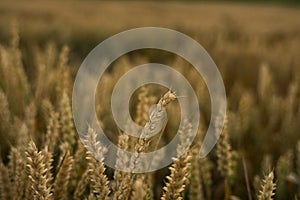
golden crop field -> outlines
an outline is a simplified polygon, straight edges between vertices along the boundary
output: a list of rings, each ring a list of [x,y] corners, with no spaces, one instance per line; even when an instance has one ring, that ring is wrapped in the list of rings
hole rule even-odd
[[[0,4],[0,164],[0,199],[33,199],[42,200],[80,199],[147,200],[156,199],[169,200],[173,199],[202,200],[218,199],[233,200],[239,199],[280,200],[300,198],[300,9],[298,5],[266,3],[174,1],[107,1],[85,0],[46,1],[24,0],[16,1],[2,0]],[[72,100],[74,81],[79,68],[87,54],[102,41],[119,32],[138,27],[162,27],[180,31],[197,41],[204,47],[216,64],[224,82],[227,102],[226,120],[217,144],[205,158],[199,158],[198,154],[209,126],[212,114],[212,104],[207,86],[202,76],[183,58],[173,53],[152,49],[135,50],[119,57],[106,70],[98,83],[95,99],[97,118],[106,135],[122,151],[112,152],[111,146],[100,142],[102,136],[90,126],[83,135],[78,134],[73,117]],[[138,88],[130,99],[129,112],[133,121],[142,127],[145,132],[157,123],[164,124],[158,135],[151,137],[135,137],[120,129],[116,123],[111,109],[111,97],[115,86],[121,77],[138,65],[155,62],[170,66],[182,74],[189,82],[195,92],[201,113],[199,127],[194,127],[192,115],[179,127],[181,115],[180,100],[189,98],[156,84],[147,84]],[[160,149],[172,141],[178,130],[179,144],[173,153],[177,155],[169,165],[150,172],[136,173],[139,156]],[[197,134],[190,147],[185,151],[184,146],[189,142],[193,128],[196,128]],[[163,161],[152,159],[150,165],[160,166]],[[87,91],[94,80],[89,80],[84,84]],[[115,157],[115,167],[106,164]],[[131,166],[129,171],[118,170],[127,165]],[[166,158],[169,152],[164,152],[162,159]],[[211,122],[217,127],[220,121]],[[166,112],[169,120],[162,118]],[[131,152],[131,157],[123,152]]]

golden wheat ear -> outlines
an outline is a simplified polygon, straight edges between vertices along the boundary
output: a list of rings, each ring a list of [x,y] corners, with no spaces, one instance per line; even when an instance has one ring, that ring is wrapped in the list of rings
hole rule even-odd
[[[200,166],[200,162],[197,155],[198,155],[199,149],[200,148],[193,148],[191,151],[191,172],[190,172],[188,188],[189,193],[188,195],[189,199],[194,200],[200,200],[204,199],[203,183],[201,175]]]
[[[71,107],[71,102],[67,93],[65,92],[63,92],[62,97],[59,104],[59,114],[60,132],[63,143],[65,143],[66,144],[68,149],[71,153],[73,155],[74,148],[76,141],[76,135],[74,127],[73,117]]]
[[[34,142],[31,140],[29,143],[27,148],[25,152],[27,159],[27,166],[29,182],[28,183],[28,190],[26,193],[26,199],[33,199],[33,198],[37,199],[42,198],[46,200],[51,199],[52,197],[51,186],[49,186],[49,179],[47,178],[47,174],[48,170],[46,166],[47,161],[43,152],[39,151],[38,150]]]
[[[268,175],[266,175],[262,181],[261,188],[257,197],[258,200],[272,200],[274,195],[275,195],[276,184],[274,182],[274,174],[272,170]]]
[[[62,159],[61,164],[59,168],[55,178],[53,191],[54,195],[54,199],[61,200],[65,200],[69,199],[68,194],[69,193],[68,189],[70,178],[72,167],[73,161],[73,157],[68,153],[66,153],[64,157],[64,159]]]
[[[277,182],[277,189],[276,196],[280,197],[281,198],[286,197],[287,193],[287,186],[286,182],[287,178],[293,171],[294,155],[292,150],[290,149],[282,155],[279,158],[276,165],[275,171]]]
[[[167,178],[166,178],[168,182],[167,181],[166,186],[163,187],[163,194],[161,198],[161,200],[180,199],[184,199],[184,194],[190,173],[191,158],[190,151],[185,150],[184,148],[187,141],[183,138],[188,138],[191,136],[191,132],[192,128],[190,123],[186,120],[185,119],[182,129],[179,130],[180,140],[180,144],[177,148],[177,154],[181,157],[175,158],[173,163],[169,169],[171,173]]]
[[[76,186],[74,194],[74,199],[77,200],[81,200],[83,195],[84,194],[86,190],[88,185],[89,185],[90,179],[88,168],[82,175]]]
[[[220,173],[224,178],[224,189],[225,199],[229,199],[229,198],[231,194],[231,190],[232,180],[235,174],[236,162],[236,158],[237,156],[235,151],[233,151],[229,140],[228,119],[229,118],[226,118],[222,133],[217,144],[216,155],[217,153],[217,162],[218,170]]]
[[[104,158],[105,153],[106,155],[107,149],[98,141],[97,140],[97,133],[90,127],[89,126],[88,132],[84,141],[85,146],[88,150],[86,154],[86,159],[88,162],[88,173],[90,181],[91,191],[97,198],[98,199],[102,199],[104,200],[109,199],[110,190],[109,186],[109,182],[107,176],[105,175],[105,171],[106,169],[103,162]]]
[[[48,122],[46,135],[45,139],[44,146],[48,148],[50,152],[54,152],[55,150],[56,144],[57,146],[57,142],[59,135],[60,128],[59,119],[59,114],[53,110],[50,110],[50,114]]]
[[[11,190],[13,195],[14,193],[14,198],[15,200],[19,200],[23,199],[24,189],[26,181],[26,174],[25,172],[26,162],[18,149],[14,147],[11,147],[10,153],[9,156],[9,164],[8,166],[10,173],[9,172],[11,179]]]
[[[9,172],[8,168],[4,166],[4,165],[1,160],[0,163],[0,190],[1,198],[4,199],[10,199],[12,196],[11,191],[11,187],[12,189],[10,182]]]

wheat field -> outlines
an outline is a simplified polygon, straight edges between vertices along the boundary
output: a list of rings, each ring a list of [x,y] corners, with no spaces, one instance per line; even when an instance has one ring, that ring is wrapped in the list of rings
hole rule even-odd
[[[273,199],[296,199],[300,198],[300,44],[300,13],[298,7],[267,4],[172,2],[153,3],[149,2],[122,2],[74,1],[71,7],[68,1],[61,3],[54,1],[37,2],[30,4],[25,1],[14,2],[0,1],[0,150],[0,199],[26,199],[49,200],[78,199],[149,200],[153,199],[170,200],[175,199],[200,200],[223,199],[227,200],[250,199],[268,200]],[[91,127],[87,132],[84,140],[80,140],[74,124],[72,112],[72,90],[76,73],[83,59],[92,48],[107,37],[120,31],[139,26],[159,26],[176,29],[189,35],[203,45],[216,63],[224,81],[228,103],[226,122],[219,140],[211,153],[203,159],[199,159],[198,153],[207,130],[211,114],[211,104],[207,87],[201,76],[183,59],[173,54],[149,50],[131,52],[117,59],[104,74],[99,82],[96,95],[96,108],[99,121],[110,140],[120,148],[135,153],[151,152],[171,141],[178,128],[180,117],[178,97],[167,88],[156,85],[147,84],[135,91],[130,102],[130,115],[137,124],[144,126],[150,121],[149,110],[152,105],[157,104],[166,109],[169,117],[167,124],[160,137],[156,136],[146,140],[133,137],[120,130],[114,121],[110,106],[110,97],[114,86],[120,77],[135,66],[150,62],[158,62],[171,66],[185,76],[189,81],[196,93],[201,111],[200,127],[190,149],[181,155],[182,147],[191,131],[191,122],[186,118],[183,128],[179,130],[180,144],[176,150],[180,157],[174,157],[172,165],[153,172],[139,174],[115,170],[105,165],[105,159],[109,159],[109,152],[106,146],[97,143],[97,134]],[[123,165],[131,159],[118,152],[116,165]],[[108,15],[115,16],[115,23],[109,20]]]

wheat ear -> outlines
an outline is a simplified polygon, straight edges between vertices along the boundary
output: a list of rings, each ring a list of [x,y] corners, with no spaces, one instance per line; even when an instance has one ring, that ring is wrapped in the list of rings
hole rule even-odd
[[[103,173],[105,173],[105,167],[103,162],[104,158],[104,154],[105,154],[107,150],[105,147],[101,146],[101,144],[97,139],[97,135],[95,131],[91,128],[89,126],[89,129],[86,137],[84,141],[85,145],[88,150],[86,157],[88,161],[88,171],[91,183],[92,191],[95,194],[98,199],[109,199],[109,195],[110,191],[109,186],[108,187],[109,183],[107,176]]]
[[[150,137],[149,133],[151,133],[153,127],[158,126],[155,124],[164,119],[161,119],[162,113],[163,113],[166,106],[177,98],[175,93],[171,91],[168,91],[168,92],[164,94],[157,104],[155,109],[150,114],[149,120],[145,125],[141,132],[140,137],[136,145],[135,146],[135,150],[134,154],[131,158],[130,165],[130,171],[132,172],[137,168],[136,164],[140,162],[140,159],[139,154],[147,151],[150,141]],[[131,173],[127,173],[125,177],[121,182],[120,184],[121,188],[121,191],[114,194],[114,199],[122,200],[125,199],[129,199],[132,193],[132,187],[134,183],[136,176],[135,174]]]
[[[212,162],[207,158],[205,158],[200,160],[200,166],[201,178],[203,182],[203,185],[205,189],[206,198],[209,199],[211,199],[212,190],[211,187],[213,182],[212,179],[212,170],[214,166]]]
[[[55,145],[57,144],[57,140],[59,135],[59,127],[60,129],[59,120],[59,114],[53,110],[50,110],[50,116],[47,127],[45,146],[47,146],[50,152],[53,152],[55,149]]]
[[[71,89],[72,82],[69,71],[68,67],[69,51],[69,47],[67,46],[63,46],[59,56],[59,58],[58,67],[57,65],[59,75],[58,79],[60,80],[58,83],[57,90],[60,94],[65,92],[66,91],[70,91]]]
[[[261,101],[267,101],[269,98],[268,93],[269,95],[272,90],[272,85],[273,81],[272,80],[272,76],[270,72],[269,67],[266,63],[263,63],[260,68],[259,70],[258,85],[257,92],[258,90],[258,97],[259,97]]]
[[[221,174],[225,179],[229,179],[232,175],[233,177],[235,165],[233,152],[231,146],[229,142],[228,123],[228,119],[226,119],[223,130],[222,134],[220,136],[219,141],[217,145],[217,152],[218,161],[217,159],[218,169]]]
[[[271,200],[274,198],[272,198],[275,194],[276,184],[274,182],[274,175],[273,171],[266,175],[262,182],[261,189],[257,198],[259,200]]]
[[[89,179],[89,171],[87,170],[82,174],[81,178],[78,183],[75,190],[74,195],[74,199],[77,200],[81,200],[81,198],[83,195],[88,185],[90,180]]]
[[[153,199],[153,193],[152,189],[153,185],[152,183],[153,181],[152,174],[148,173],[146,174],[137,174],[134,182],[132,188],[132,192],[131,199],[135,200],[144,199]],[[143,86],[141,89],[141,91],[138,96],[138,104],[136,108],[136,115],[135,122],[140,125],[145,125],[149,120],[149,113],[150,105],[149,107],[150,100],[148,96],[148,92],[149,92],[147,87]]]
[[[129,136],[125,134],[121,134],[118,138],[118,146],[119,148],[117,152],[117,156],[116,165],[115,163],[116,168],[119,168],[123,166],[127,166],[130,159],[126,154],[124,154],[122,150],[126,151],[127,149],[128,151],[128,146]],[[122,192],[122,188],[127,186],[125,185],[128,185],[123,181],[127,178],[128,174],[128,173],[117,170],[115,170],[114,173],[114,181],[113,186],[112,188],[114,193],[114,197],[120,196]]]
[[[235,152],[233,151],[229,142],[228,122],[228,118],[226,118],[222,134],[220,136],[219,141],[217,144],[217,150],[216,150],[218,161],[217,159],[217,163],[218,169],[220,173],[224,178],[224,189],[225,195],[224,199],[227,200],[229,199],[231,191],[230,182],[232,178],[234,175],[236,164],[234,156]]]
[[[143,188],[144,184],[140,185],[140,179],[144,179],[143,175],[136,176],[129,173],[119,171],[115,171],[114,179],[115,181],[115,190],[116,192],[114,196],[115,199],[122,199],[127,198],[131,191],[132,194],[131,199],[134,199],[138,192],[138,198],[143,198],[144,193]],[[148,113],[149,109],[148,88],[143,86],[140,93],[138,95],[138,103],[136,109],[136,113],[135,122],[140,125],[144,125],[149,119]],[[134,138],[129,138],[126,133],[119,136],[119,147],[124,150],[132,149],[136,149],[136,144]],[[116,164],[118,167],[125,166],[129,163],[130,159],[126,155],[122,155],[122,151],[118,151],[118,158]],[[121,190],[117,191],[120,185]],[[139,185],[137,188],[137,184]]]
[[[75,132],[74,127],[73,118],[71,109],[71,105],[70,100],[67,94],[67,93],[64,92],[61,99],[59,106],[60,122],[60,128],[62,141],[69,145],[67,146],[72,154],[73,150],[76,140]]]
[[[177,200],[184,199],[184,193],[185,189],[190,173],[190,161],[191,157],[190,152],[185,149],[185,143],[188,142],[184,139],[190,139],[191,135],[191,124],[187,122],[189,121],[184,121],[184,124],[181,130],[179,130],[180,137],[181,143],[177,148],[177,151],[178,155],[182,155],[178,158],[174,158],[174,162],[173,163],[169,169],[172,173],[168,176],[167,177],[167,181],[166,185],[163,189],[164,191],[161,200]]]
[[[32,101],[27,107],[26,105],[25,112],[25,123],[30,131],[31,136],[34,137],[35,141],[42,142],[40,141],[40,137],[37,136],[36,127],[36,121],[37,109],[34,103]]]
[[[38,151],[38,150],[33,141],[31,139],[25,153],[27,158],[27,164],[29,179],[29,183],[28,183],[32,191],[34,199],[40,199],[47,200],[52,199],[51,187],[48,187],[47,171],[45,157],[43,153],[44,152]],[[31,197],[27,197],[28,199]]]
[[[12,196],[11,191],[11,187],[9,174],[9,170],[6,168],[2,162],[1,160],[0,162],[0,194],[2,199],[10,199]]]
[[[288,150],[286,153],[280,156],[277,162],[276,168],[275,173],[276,171],[276,177],[278,182],[277,185],[277,196],[281,197],[285,197],[285,192],[286,194],[287,187],[285,182],[287,177],[293,170],[293,163],[294,157],[293,159],[293,154],[292,150]]]
[[[73,162],[73,157],[68,154],[70,153],[66,153],[60,165],[59,170],[55,178],[54,187],[54,199],[61,200],[66,200],[69,198],[68,195],[68,185],[70,178],[71,171]]]
[[[4,134],[6,130],[7,131],[8,131],[10,123],[11,114],[9,108],[9,106],[6,94],[3,92],[1,88],[0,89],[0,122],[1,120],[0,129],[0,134]]]
[[[13,198],[15,200],[19,200],[23,199],[24,190],[25,182],[25,170],[26,164],[21,154],[16,148],[12,147],[10,152],[9,159],[9,169],[12,182]]]
[[[77,147],[76,151],[74,155],[74,159],[73,166],[71,172],[71,177],[72,177],[70,181],[70,188],[76,188],[75,191],[76,192],[78,184],[80,183],[77,183],[81,181],[83,177],[83,173],[85,173],[87,164],[86,162],[82,162],[82,160],[85,160],[86,154],[86,149],[82,143],[78,138],[77,143]]]
[[[148,91],[147,87],[143,86],[142,88],[141,86],[141,91],[138,95],[138,101],[139,101],[136,108],[136,113],[135,122],[140,125],[145,125],[143,124],[149,120],[148,111],[149,113],[149,100],[147,96],[148,92]]]
[[[299,177],[300,177],[300,141],[297,142],[296,151],[296,170]],[[299,108],[299,112],[300,114],[300,110]]]
[[[195,148],[190,152],[192,153],[191,158],[191,174],[188,187],[189,187],[189,199],[194,200],[203,200],[204,198],[202,183],[201,177],[200,174],[200,165],[198,157],[199,148]]]

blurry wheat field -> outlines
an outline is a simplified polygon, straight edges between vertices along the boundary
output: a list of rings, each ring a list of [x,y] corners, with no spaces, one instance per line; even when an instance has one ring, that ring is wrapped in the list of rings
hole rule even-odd
[[[46,41],[53,39],[63,43],[82,42],[89,43],[91,38],[95,40],[92,42],[98,42],[99,38],[103,38],[115,33],[131,28],[143,26],[158,26],[180,30],[188,32],[200,32],[217,31],[219,27],[235,26],[248,35],[253,37],[264,34],[295,35],[299,34],[300,15],[298,6],[284,6],[268,4],[201,2],[200,3],[192,2],[147,2],[125,1],[62,1],[15,1],[4,0],[0,2],[0,9],[1,17],[0,22],[1,34],[1,38],[7,39],[7,26],[9,21],[13,18],[18,18],[23,40]]]
[[[2,0],[0,6],[0,199],[148,199],[192,199],[197,200],[208,199],[257,199],[261,200],[276,199],[300,199],[300,193],[300,7],[296,5],[273,4],[269,3],[215,2],[192,2],[172,1],[164,2],[112,1],[47,1],[22,0],[16,1]],[[221,137],[214,149],[207,158],[199,160],[197,156],[201,142],[210,120],[210,102],[206,85],[189,63],[173,54],[144,50],[129,53],[117,59],[99,82],[96,97],[98,117],[109,138],[121,148],[133,152],[144,148],[145,152],[155,150],[153,143],[158,142],[158,147],[165,145],[172,139],[178,127],[178,121],[180,117],[178,101],[174,97],[166,107],[169,119],[161,140],[154,137],[149,142],[127,136],[118,129],[112,117],[110,109],[110,97],[115,83],[127,71],[140,64],[151,62],[159,62],[173,67],[181,73],[189,80],[197,95],[201,112],[200,128],[191,149],[173,162],[170,166],[148,174],[131,174],[112,169],[104,165],[103,161],[109,153],[105,147],[96,142],[97,134],[90,128],[84,141],[80,141],[75,129],[72,117],[71,104],[73,81],[81,62],[93,48],[106,38],[121,31],[143,26],[155,26],[175,29],[190,36],[201,44],[211,56],[220,70],[225,86],[228,104],[227,120]],[[165,88],[147,85],[138,89],[133,95],[130,107],[131,114],[136,123],[143,125],[149,121],[149,106],[171,97]],[[187,137],[191,128],[188,119],[181,133]],[[87,149],[96,148],[101,159],[97,161]],[[116,165],[128,160],[118,153]]]

